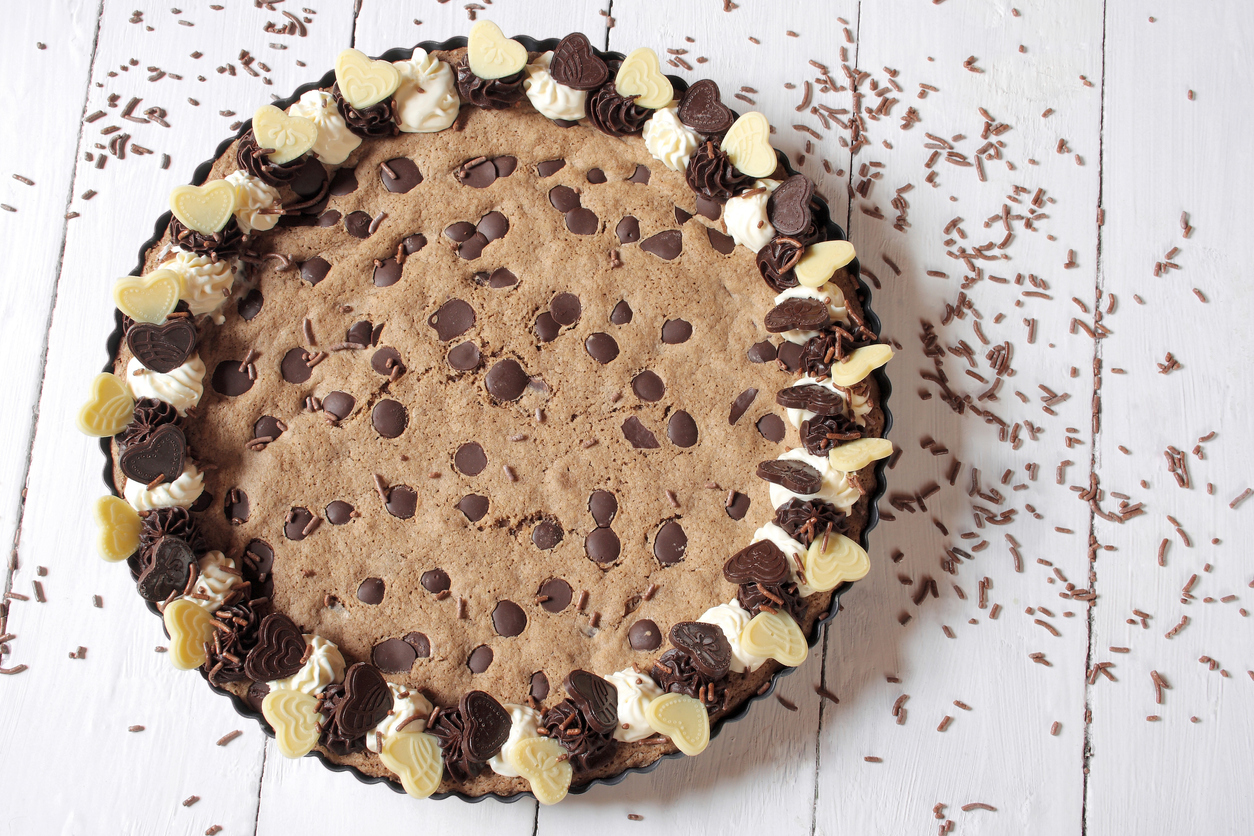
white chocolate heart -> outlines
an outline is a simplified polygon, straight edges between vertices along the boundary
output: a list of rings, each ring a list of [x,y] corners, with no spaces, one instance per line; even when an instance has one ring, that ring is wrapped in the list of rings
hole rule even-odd
[[[443,763],[440,746],[435,737],[424,732],[403,731],[389,737],[384,743],[379,755],[383,764],[400,778],[402,786],[409,796],[423,800],[433,794],[439,786],[442,779]]]
[[[710,740],[710,728],[708,711],[701,702],[689,696],[676,693],[666,693],[650,702],[645,709],[645,715],[651,727],[656,731],[669,737],[684,754],[690,756],[698,755],[707,747]]]
[[[124,314],[137,322],[163,324],[166,318],[176,307],[184,291],[184,280],[180,274],[170,269],[160,268],[142,277],[126,276],[116,280],[112,293],[115,306]]]
[[[853,245],[847,241],[825,241],[809,245],[794,269],[798,282],[803,286],[815,288],[820,287],[830,279],[837,270],[849,264],[857,256]]]
[[[794,619],[786,613],[780,612],[772,613],[763,611],[755,615],[743,629],[740,636],[740,646],[743,652],[749,655],[774,659],[784,665],[794,668],[804,662],[808,649],[804,636]]]
[[[102,496],[93,504],[93,517],[99,528],[97,543],[98,552],[105,561],[114,562],[124,560],[134,554],[139,545],[142,522],[138,514],[125,500],[115,496]]]
[[[886,344],[876,344],[857,349],[844,361],[832,365],[830,370],[831,382],[837,386],[848,387],[855,385],[867,377],[873,370],[886,364],[893,356],[893,350]]]
[[[284,688],[270,691],[262,701],[262,713],[274,731],[276,744],[281,754],[289,758],[299,758],[311,751],[318,742],[319,734],[318,727],[317,698],[298,690]]]
[[[657,109],[670,105],[674,97],[673,84],[661,70],[657,54],[651,48],[643,47],[634,50],[625,57],[615,77],[615,88],[619,95],[626,97],[635,96],[634,104],[643,108]]]
[[[479,20],[472,26],[468,38],[468,49],[467,53],[469,66],[474,75],[482,79],[489,80],[502,78],[513,75],[523,69],[527,62],[527,51],[524,45],[517,41],[505,37],[501,29],[493,22],[486,20]]]
[[[93,380],[88,401],[80,408],[77,417],[77,428],[86,435],[101,438],[115,435],[123,430],[133,419],[134,400],[124,381],[112,374],[100,373]]]
[[[739,117],[728,131],[721,144],[721,149],[727,153],[732,164],[742,173],[752,177],[762,178],[770,176],[778,166],[776,154],[770,143],[770,124],[764,115],[755,111],[750,111]]]
[[[230,220],[236,208],[236,191],[234,185],[224,180],[215,180],[201,186],[183,185],[174,188],[170,194],[169,205],[174,215],[188,228],[204,235],[211,235],[223,229]]]
[[[205,643],[212,638],[213,630],[212,617],[208,611],[186,598],[177,598],[164,607],[163,620],[170,639],[167,654],[176,669],[189,670],[202,666],[206,659]]]
[[[529,782],[532,792],[540,803],[547,806],[558,803],[567,795],[573,776],[573,771],[566,749],[557,741],[551,738],[535,736],[522,738],[511,746],[506,755],[507,764]]]
[[[891,456],[893,451],[892,441],[881,438],[863,438],[841,444],[829,451],[829,462],[835,470],[850,473],[860,470],[872,462]]]
[[[398,71],[390,62],[371,59],[359,50],[349,48],[340,52],[335,61],[336,82],[344,99],[355,109],[368,108],[390,97],[399,86],[400,78]]]
[[[268,157],[269,161],[280,165],[293,161],[306,153],[315,145],[318,135],[317,125],[311,120],[300,116],[290,116],[278,108],[271,105],[264,105],[255,111],[252,122],[252,130],[259,147],[274,150]]]
[[[864,578],[869,570],[869,556],[854,540],[835,532],[830,532],[824,536],[817,538],[807,550],[804,563],[806,584],[816,591],[827,592],[847,581],[855,581]]]

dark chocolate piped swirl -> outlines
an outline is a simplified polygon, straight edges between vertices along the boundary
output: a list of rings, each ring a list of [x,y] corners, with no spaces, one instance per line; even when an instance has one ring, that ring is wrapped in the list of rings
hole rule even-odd
[[[522,99],[525,93],[523,83],[526,76],[524,69],[512,75],[496,79],[481,79],[469,68],[468,59],[464,58],[456,65],[456,84],[459,95],[463,101],[487,110],[499,110],[508,108]]]
[[[338,109],[351,133],[361,137],[374,138],[395,136],[400,132],[394,116],[393,100],[390,96],[372,106],[361,109],[355,108],[344,99],[337,82],[332,88],[331,92]]]
[[[289,184],[299,174],[304,162],[303,157],[282,165],[271,162],[266,156],[274,149],[261,148],[251,128],[240,140],[236,149],[236,161],[240,168],[271,186],[277,187]]]

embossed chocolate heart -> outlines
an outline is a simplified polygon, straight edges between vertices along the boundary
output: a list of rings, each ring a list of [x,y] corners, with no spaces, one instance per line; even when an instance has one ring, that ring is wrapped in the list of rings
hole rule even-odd
[[[594,731],[604,734],[612,732],[617,727],[617,688],[613,684],[598,676],[585,670],[576,669],[570,672],[563,683],[566,691]]]
[[[127,478],[146,485],[160,477],[163,482],[171,482],[183,473],[186,450],[186,439],[181,429],[173,424],[166,424],[156,429],[146,441],[129,445],[119,457],[119,468]]]
[[[335,61],[336,82],[343,97],[353,108],[360,110],[370,107],[391,96],[400,85],[400,75],[396,67],[390,62],[371,59],[359,50],[349,48],[340,52]]]
[[[806,176],[798,174],[788,178],[769,196],[767,203],[767,209],[769,220],[779,234],[790,236],[799,235],[809,229],[812,223],[811,201],[814,193],[814,185]]]
[[[163,622],[170,639],[167,650],[167,654],[175,668],[181,670],[191,670],[204,664],[206,658],[205,645],[212,637],[214,629],[211,615],[203,608],[187,598],[179,598],[166,605],[163,611]]]
[[[156,602],[164,601],[173,593],[181,593],[186,586],[190,576],[190,566],[196,558],[191,546],[185,541],[177,537],[166,536],[159,539],[151,551],[151,562],[140,575],[137,581],[138,591],[145,600]]]
[[[550,74],[556,82],[572,89],[588,91],[602,86],[609,77],[608,67],[602,59],[596,55],[587,37],[581,33],[571,33],[561,40],[554,51],[550,66]]]
[[[301,691],[290,689],[271,690],[265,697],[261,707],[263,715],[274,731],[276,744],[281,754],[289,758],[299,758],[309,753],[318,742],[319,735],[317,699]]]
[[[712,135],[721,134],[729,130],[736,118],[734,112],[723,104],[717,83],[708,79],[703,79],[694,83],[686,92],[681,100],[677,113],[679,120],[685,125],[703,134]]]
[[[422,799],[431,796],[439,786],[443,775],[443,763],[441,751],[438,741],[435,737],[424,732],[402,731],[391,736],[385,741],[379,755],[384,765],[399,777],[403,788],[410,797]]]
[[[525,46],[519,42],[505,37],[503,33],[497,25],[487,20],[480,20],[473,25],[468,36],[467,53],[470,70],[479,78],[488,80],[508,77],[522,70],[526,63],[527,53]]]
[[[142,522],[138,514],[125,500],[115,496],[105,496],[98,499],[93,506],[93,516],[99,528],[97,547],[102,558],[110,562],[121,561],[131,556],[138,549]]]
[[[511,747],[506,756],[507,764],[527,780],[538,802],[546,806],[558,803],[566,796],[573,778],[573,770],[567,750],[557,741],[551,738],[538,736],[521,739]]]
[[[295,674],[302,668],[306,642],[300,629],[286,614],[272,613],[263,618],[258,631],[258,643],[249,653],[245,661],[244,672],[253,681],[268,682],[286,678]]]
[[[112,294],[115,305],[124,314],[137,322],[144,322],[158,324],[163,323],[177,305],[184,288],[183,280],[180,274],[168,269],[158,269],[142,277],[128,276],[118,279],[115,283]]]
[[[705,706],[698,700],[684,694],[666,693],[646,705],[645,714],[650,726],[656,731],[669,737],[685,755],[694,756],[701,753],[708,745],[710,738],[709,714]]]
[[[751,111],[739,117],[728,131],[721,144],[721,149],[726,152],[735,168],[746,175],[759,178],[767,177],[774,172],[778,164],[775,152],[770,143],[770,125],[765,116],[759,112]]]
[[[620,96],[634,97],[634,104],[642,108],[655,109],[667,106],[672,102],[674,94],[672,82],[661,71],[658,56],[651,48],[641,47],[629,53],[620,66],[615,78],[615,87]]]
[[[166,374],[183,364],[195,348],[197,336],[196,328],[188,318],[180,318],[158,325],[147,323],[137,323],[128,330],[126,337],[128,347],[132,353],[146,368],[161,374]]]
[[[806,660],[807,650],[805,638],[795,620],[785,612],[772,613],[763,611],[753,617],[741,632],[740,644],[743,651],[752,655],[774,659],[784,665],[791,667],[796,667]]]
[[[211,235],[222,230],[231,219],[237,205],[236,186],[225,180],[215,180],[200,186],[184,185],[175,187],[170,194],[169,204],[172,212],[186,227],[204,235]]]
[[[795,330],[817,331],[827,326],[831,322],[829,306],[823,301],[804,297],[792,297],[784,300],[769,311],[764,318],[764,324],[767,331],[773,333]]]
[[[123,430],[133,419],[134,400],[124,382],[114,374],[102,373],[93,378],[89,399],[80,409],[77,416],[77,425],[80,431],[92,437],[105,437],[115,435]]]
[[[753,543],[733,555],[724,566],[723,572],[725,579],[734,584],[756,583],[769,584],[781,583],[788,578],[789,572],[787,558],[781,549],[774,543],[768,540],[762,540]]]
[[[777,484],[794,493],[802,495],[816,494],[822,485],[822,477],[818,470],[806,462],[789,459],[777,459],[760,462],[757,468],[757,475],[766,481]]]
[[[472,690],[463,695],[459,707],[464,725],[463,748],[464,754],[473,762],[484,763],[497,754],[508,738],[511,726],[511,717],[501,704],[488,693],[478,690]]]
[[[730,644],[719,626],[700,622],[681,622],[673,625],[670,630],[669,637],[672,645],[685,652],[702,675],[714,681],[722,679],[728,674],[732,657]]]
[[[318,126],[311,120],[301,116],[291,116],[273,105],[264,105],[255,111],[252,122],[252,130],[259,147],[274,150],[267,158],[275,164],[284,164],[300,158],[315,145],[318,135]]]
[[[802,409],[821,415],[834,415],[843,414],[845,410],[845,402],[840,394],[818,384],[804,384],[785,388],[777,393],[776,404],[789,409]]]
[[[387,716],[393,705],[393,697],[385,679],[376,667],[365,663],[356,663],[349,668],[345,675],[343,699],[336,705],[335,720],[344,737],[351,739],[364,736]]]

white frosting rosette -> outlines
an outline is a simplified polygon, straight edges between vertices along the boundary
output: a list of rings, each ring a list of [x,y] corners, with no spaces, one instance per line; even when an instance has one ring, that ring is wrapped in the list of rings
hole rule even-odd
[[[818,493],[807,495],[797,494],[778,484],[771,483],[769,489],[770,500],[773,507],[778,508],[792,499],[810,500],[820,499],[830,503],[846,513],[850,511],[861,495],[848,478],[848,474],[831,467],[828,456],[812,456],[803,448],[795,448],[779,456],[778,460],[799,460],[811,465],[820,473],[822,480]]]
[[[124,498],[136,511],[146,511],[158,508],[179,506],[184,508],[192,506],[204,491],[203,475],[192,462],[187,461],[181,474],[172,482],[165,482],[150,489],[144,484],[132,479],[127,479],[123,490]]]
[[[342,655],[334,643],[316,634],[304,634],[308,658],[298,672],[289,677],[267,683],[271,690],[287,689],[300,691],[314,697],[330,684],[342,680],[346,666]]]
[[[769,243],[775,234],[775,230],[768,217],[767,206],[771,193],[779,185],[779,181],[771,180],[758,180],[752,192],[729,199],[724,206],[723,221],[728,233],[738,245],[743,246],[756,253]]]
[[[533,107],[540,113],[550,119],[559,120],[577,121],[585,115],[586,92],[562,85],[555,81],[549,71],[553,53],[549,51],[537,57],[534,62],[526,65],[526,77],[523,82],[524,90]]]
[[[233,571],[236,567],[235,561],[227,557],[221,551],[213,550],[198,559],[198,577],[190,600],[212,613],[220,609],[233,588],[243,579]]]
[[[488,761],[489,766],[496,774],[506,777],[521,777],[519,773],[509,765],[508,755],[521,740],[539,736],[538,727],[541,716],[539,712],[525,705],[505,704],[504,708],[511,714],[511,726],[509,736],[499,752]]]
[[[286,110],[289,115],[305,117],[317,124],[318,134],[312,150],[318,160],[327,165],[341,165],[361,143],[362,139],[350,132],[331,94],[321,90],[311,90],[304,93],[299,100]]]
[[[662,162],[670,169],[677,171],[685,171],[691,155],[700,144],[700,137],[678,119],[676,104],[655,110],[644,126],[643,135],[647,149],[654,158]]]
[[[460,102],[452,69],[447,63],[427,54],[425,50],[416,48],[411,59],[393,62],[400,75],[400,84],[393,96],[398,125],[402,132],[437,132],[448,128],[457,118]]]
[[[187,409],[198,404],[204,390],[205,367],[198,354],[193,353],[182,365],[164,374],[145,368],[138,358],[132,358],[127,364],[126,383],[134,399],[151,398],[171,404],[180,416],[185,416]]]
[[[696,620],[700,622],[714,624],[720,628],[731,646],[732,656],[730,671],[735,672],[753,671],[762,665],[767,659],[746,652],[741,644],[740,638],[744,627],[751,621],[751,616],[735,599],[728,603],[715,606],[709,609]],[[787,533],[772,523],[755,533],[754,541],[773,538],[763,536],[763,530],[767,527],[777,528],[786,539]]]
[[[179,274],[183,281],[183,288],[181,299],[187,303],[193,316],[211,315],[217,325],[226,321],[220,310],[225,303],[239,272],[239,262],[235,259],[214,260],[176,247],[171,250],[173,257],[163,262],[160,266]]]
[[[618,724],[613,733],[615,739],[625,742],[632,742],[644,739],[655,733],[646,716],[646,710],[649,704],[664,693],[651,676],[637,672],[632,667],[608,675],[603,677],[617,688],[617,712]]]
[[[236,195],[235,218],[242,231],[247,234],[257,231],[268,231],[276,225],[281,213],[277,209],[281,208],[281,195],[276,189],[258,178],[241,169],[231,173],[225,179],[235,185]]]
[[[388,686],[393,698],[393,707],[387,716],[371,731],[366,734],[366,745],[369,750],[376,753],[380,751],[380,735],[384,743],[402,727],[405,732],[419,732],[425,730],[425,723],[433,708],[430,702],[418,691],[389,682]]]

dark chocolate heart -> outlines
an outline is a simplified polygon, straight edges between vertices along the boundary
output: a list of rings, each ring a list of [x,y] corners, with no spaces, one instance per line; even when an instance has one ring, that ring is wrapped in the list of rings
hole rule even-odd
[[[811,202],[814,191],[814,185],[806,176],[798,174],[790,177],[773,192],[768,199],[767,206],[768,217],[778,233],[787,236],[801,235],[810,228],[812,221]]]
[[[725,133],[735,121],[735,114],[721,102],[721,96],[717,83],[707,78],[694,83],[682,97],[677,113],[678,117],[683,124],[703,134],[712,135]]]
[[[194,350],[197,336],[195,327],[188,318],[178,318],[159,325],[148,323],[137,323],[131,326],[126,335],[127,345],[134,356],[148,369],[161,374],[165,374],[182,365]]]
[[[794,493],[802,495],[816,494],[822,485],[822,477],[817,469],[805,462],[797,460],[769,460],[758,463],[757,475],[766,481],[777,484]]]
[[[786,299],[766,313],[764,320],[765,329],[771,333],[779,333],[792,330],[804,330],[815,331],[826,327],[831,322],[830,311],[825,301],[804,297],[796,297]]]
[[[768,540],[763,540],[751,544],[733,555],[724,566],[723,575],[730,582],[736,584],[752,583],[775,584],[781,583],[788,578],[789,570],[787,558],[780,548],[774,543]]]
[[[594,731],[603,734],[611,733],[617,727],[617,688],[610,682],[588,671],[576,669],[570,672],[564,682],[564,687],[571,699]]]
[[[146,441],[129,445],[119,456],[119,468],[127,478],[145,485],[149,484],[160,477],[162,482],[172,482],[183,473],[186,450],[186,441],[182,430],[174,424],[165,424],[156,429]]]
[[[778,392],[776,398],[777,404],[786,408],[809,410],[819,415],[839,415],[845,412],[844,398],[839,394],[825,387],[814,384],[804,384],[783,389]]]
[[[305,640],[299,628],[286,614],[272,613],[262,620],[258,633],[258,643],[249,653],[245,661],[244,672],[252,681],[269,682],[289,677],[301,670],[306,646]]]
[[[729,641],[719,626],[700,622],[681,622],[672,626],[669,635],[671,643],[689,656],[698,671],[713,682],[722,679],[728,675],[732,655]]]
[[[609,75],[609,70],[605,62],[596,55],[587,37],[581,33],[571,33],[561,40],[554,51],[550,65],[550,74],[556,82],[570,88],[587,91],[596,89],[605,83]]]
[[[144,599],[153,602],[164,602],[172,593],[182,593],[189,579],[191,563],[196,559],[192,547],[184,540],[171,536],[163,536],[151,549],[151,562],[140,575],[137,582],[138,591]]]
[[[334,720],[343,736],[349,740],[364,736],[384,719],[392,709],[393,697],[385,679],[376,667],[365,663],[355,663],[345,673],[343,698],[336,707]]]
[[[511,716],[498,701],[486,692],[475,690],[463,695],[459,707],[463,722],[463,752],[468,759],[474,762],[483,763],[496,755],[509,737],[511,726]]]

